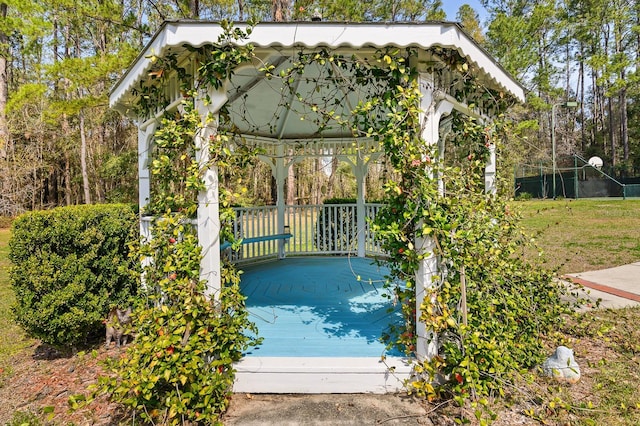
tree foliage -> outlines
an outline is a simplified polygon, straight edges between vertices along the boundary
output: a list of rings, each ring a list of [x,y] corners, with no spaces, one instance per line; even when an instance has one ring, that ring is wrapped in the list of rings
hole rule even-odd
[[[164,19],[195,17],[202,19],[273,19],[273,3],[260,0],[222,1],[87,1],[71,3],[65,0],[49,2],[7,0],[1,3],[4,17],[0,24],[0,56],[6,65],[6,72],[0,72],[0,177],[0,214],[14,215],[22,211],[84,202],[135,201],[136,135],[130,120],[107,112],[107,92]],[[558,109],[555,117],[559,166],[572,165],[571,153],[605,158],[605,169],[619,175],[631,175],[640,167],[640,144],[635,124],[639,84],[636,67],[640,60],[639,10],[629,3],[600,1],[555,3],[549,1],[483,0],[484,11],[477,11],[464,4],[456,16],[467,32],[496,56],[500,63],[522,81],[530,92],[526,108],[518,111],[518,118],[533,123],[512,140],[515,149],[506,151],[516,162],[537,167],[549,162],[551,147],[551,105],[575,98],[581,103],[577,110]],[[417,21],[446,19],[440,2],[427,0],[348,2],[298,0],[282,4],[283,16],[295,20],[309,20],[317,10],[324,20],[371,21]],[[269,179],[267,168],[261,181]],[[36,95],[35,87],[45,88]]]
[[[528,143],[524,151],[523,165],[540,167],[541,163],[550,164],[552,105],[575,99],[580,103],[577,110],[558,109],[555,119],[558,150],[559,166],[573,166],[573,153],[586,157],[597,155],[605,159],[605,171],[617,176],[638,175],[640,160],[634,115],[628,112],[637,104],[638,85],[637,70],[639,46],[638,8],[625,2],[584,1],[552,2],[545,1],[523,2],[512,0],[486,0],[482,3],[488,11],[487,26],[487,47],[507,69],[519,77],[531,91],[526,114],[539,123],[535,130],[526,132]]]

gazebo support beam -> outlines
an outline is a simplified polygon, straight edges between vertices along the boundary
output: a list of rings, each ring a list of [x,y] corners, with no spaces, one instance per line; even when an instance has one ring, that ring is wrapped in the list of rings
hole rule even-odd
[[[198,197],[197,220],[197,230],[199,244],[202,248],[202,256],[200,268],[200,279],[206,282],[205,295],[214,298],[219,298],[221,287],[220,234],[221,226],[219,212],[219,193],[218,170],[217,164],[211,164],[210,151],[210,140],[217,133],[218,119],[218,111],[228,101],[224,90],[216,91],[209,88],[208,93],[200,93],[196,105],[202,121],[202,128],[195,136],[196,152],[196,157],[205,186],[204,190],[199,192]]]
[[[292,165],[287,166],[284,154],[284,144],[279,144],[276,148],[277,155],[275,159],[275,166],[272,170],[276,183],[277,230],[278,234],[284,234],[286,202],[285,195],[285,182],[288,175],[288,167],[292,167]],[[285,254],[285,248],[284,250],[285,240],[278,240],[278,255],[279,259],[284,258]]]
[[[149,169],[150,155],[152,148],[153,138],[158,125],[158,121],[150,121],[138,126],[138,165],[139,187],[139,205],[140,215],[144,214],[145,207],[149,203],[151,190],[150,185],[150,173]],[[150,222],[141,218],[140,223],[140,235],[142,243],[147,243],[152,239]],[[142,260],[142,270],[151,264],[151,258],[147,257]],[[142,284],[145,285],[145,277],[143,272],[141,279]]]
[[[492,195],[496,194],[497,190],[496,177],[496,148],[495,144],[490,144],[488,148],[489,150],[489,157],[486,165],[485,166],[485,192]]]
[[[356,163],[353,169],[356,180],[357,192],[356,205],[357,227],[357,253],[358,257],[365,257],[366,253],[365,246],[365,235],[366,218],[365,203],[366,189],[365,180],[368,170],[368,162],[365,162],[362,156],[362,153],[358,153],[356,159]]]
[[[422,96],[421,107],[422,138],[428,145],[437,145],[439,140],[440,119],[444,116],[450,114],[454,107],[453,103],[449,102],[445,99],[438,99],[435,93],[433,75],[422,72],[419,76],[419,85]],[[439,278],[440,269],[439,260],[435,253],[436,245],[433,237],[417,234],[415,238],[415,246],[424,256],[419,265],[416,275],[416,315],[419,319],[424,300],[429,291],[434,288]],[[416,320],[416,357],[420,360],[430,359],[438,353],[437,337],[433,331],[427,329],[424,323]],[[440,196],[444,195],[444,184],[439,180],[438,185]],[[444,161],[441,157],[436,161]]]
[[[289,167],[293,167],[294,160],[287,161],[285,157],[285,144],[281,143],[275,146],[275,156],[273,157],[262,155],[258,155],[259,159],[269,165],[276,184],[276,204],[277,234],[285,234],[286,201],[285,194],[285,184],[288,173]],[[278,258],[282,260],[285,256],[285,239],[278,239]]]
[[[139,186],[139,203],[141,212],[149,202],[150,196],[150,182],[149,161],[152,145],[153,137],[158,126],[157,121],[152,121],[144,124],[147,126],[138,126],[138,164]]]

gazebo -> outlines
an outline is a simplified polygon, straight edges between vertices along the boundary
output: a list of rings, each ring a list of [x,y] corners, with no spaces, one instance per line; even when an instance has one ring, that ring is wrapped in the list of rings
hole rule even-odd
[[[242,255],[231,253],[235,260],[249,265],[252,260],[314,254],[349,254],[360,259],[372,255],[383,255],[367,227],[367,218],[375,215],[377,206],[365,203],[365,179],[369,164],[383,154],[377,141],[366,137],[354,138],[351,130],[338,126],[318,126],[318,120],[300,118],[299,112],[304,111],[306,117],[313,117],[314,111],[308,108],[315,98],[318,104],[332,96],[340,100],[333,107],[338,115],[346,116],[362,98],[367,85],[347,89],[338,82],[357,77],[342,70],[334,85],[325,77],[321,86],[313,83],[333,64],[317,65],[291,77],[285,91],[279,79],[268,78],[264,66],[269,63],[271,76],[290,68],[300,54],[318,52],[326,48],[345,57],[367,58],[380,49],[393,48],[405,53],[410,65],[418,70],[417,77],[421,94],[422,138],[429,144],[438,144],[438,151],[443,157],[445,135],[450,129],[446,118],[454,111],[483,120],[490,120],[495,109],[495,100],[483,98],[481,91],[461,93],[462,73],[472,73],[482,85],[517,101],[524,101],[524,89],[454,22],[399,23],[287,22],[258,24],[243,43],[251,43],[255,48],[255,60],[240,66],[224,87],[207,91],[208,102],[198,104],[202,117],[216,117],[223,106],[227,109],[237,133],[245,140],[261,148],[260,159],[271,167],[277,190],[276,206],[237,210],[237,229],[244,239]],[[151,189],[148,163],[154,136],[164,112],[178,109],[183,97],[176,75],[154,82],[149,75],[154,59],[172,54],[184,68],[197,69],[193,48],[217,42],[222,30],[219,23],[198,21],[166,21],[111,92],[110,106],[134,120],[138,128],[139,202],[142,210],[149,199]],[[238,375],[235,390],[243,392],[385,392],[398,390],[411,375],[410,363],[401,357],[334,356],[311,356],[248,356],[237,365]],[[349,163],[357,182],[357,199],[355,205],[327,211],[335,217],[350,208],[347,217],[356,219],[348,226],[348,250],[335,244],[319,243],[307,224],[317,222],[317,215],[300,222],[299,217],[313,215],[318,209],[304,210],[304,206],[286,206],[284,194],[288,168],[305,158],[331,155]],[[197,218],[198,238],[203,250],[201,278],[207,282],[210,294],[215,295],[220,287],[220,260],[227,247],[219,238],[218,169],[213,165],[203,172],[207,190],[199,193]],[[165,101],[150,115],[140,116],[134,107],[140,98],[139,85],[161,85],[158,89]],[[417,310],[438,269],[437,258],[430,256],[423,260],[416,277]],[[418,325],[415,356],[420,360],[435,355],[437,348],[427,329]],[[201,164],[209,163],[206,149],[209,137],[216,132],[215,125],[208,125],[196,139]],[[495,191],[495,150],[492,146],[485,171],[485,190]],[[461,70],[445,58],[459,54],[469,67]],[[433,248],[428,238],[415,243],[427,253]],[[143,219],[141,229],[143,236],[149,230]],[[330,232],[321,238],[336,238]],[[245,23],[237,23],[238,28],[247,28]]]

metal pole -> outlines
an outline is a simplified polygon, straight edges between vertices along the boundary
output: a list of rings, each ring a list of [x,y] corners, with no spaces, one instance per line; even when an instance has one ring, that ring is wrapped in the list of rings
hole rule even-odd
[[[553,104],[552,108],[551,127],[552,151],[552,194],[554,201],[556,198],[556,152],[555,129],[555,113],[556,107],[560,104]]]
[[[577,201],[578,197],[579,183],[578,169],[578,165],[577,158],[574,153],[574,197]]]
[[[547,198],[546,187],[546,177],[545,172],[543,168],[543,164],[541,159],[540,161],[539,166],[539,173],[541,188],[540,198],[542,199],[546,199]]]

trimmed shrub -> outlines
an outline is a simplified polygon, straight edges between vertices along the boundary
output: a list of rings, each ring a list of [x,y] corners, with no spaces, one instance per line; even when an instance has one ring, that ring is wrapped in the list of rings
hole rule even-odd
[[[85,344],[104,329],[102,321],[106,316],[110,306],[127,304],[130,297],[136,293],[139,282],[138,263],[136,257],[129,255],[129,243],[137,241],[138,229],[137,213],[132,205],[86,205],[57,208],[52,210],[29,212],[18,217],[12,224],[9,258],[13,264],[10,273],[11,282],[17,301],[13,308],[16,320],[28,334],[60,348],[71,348]]]

